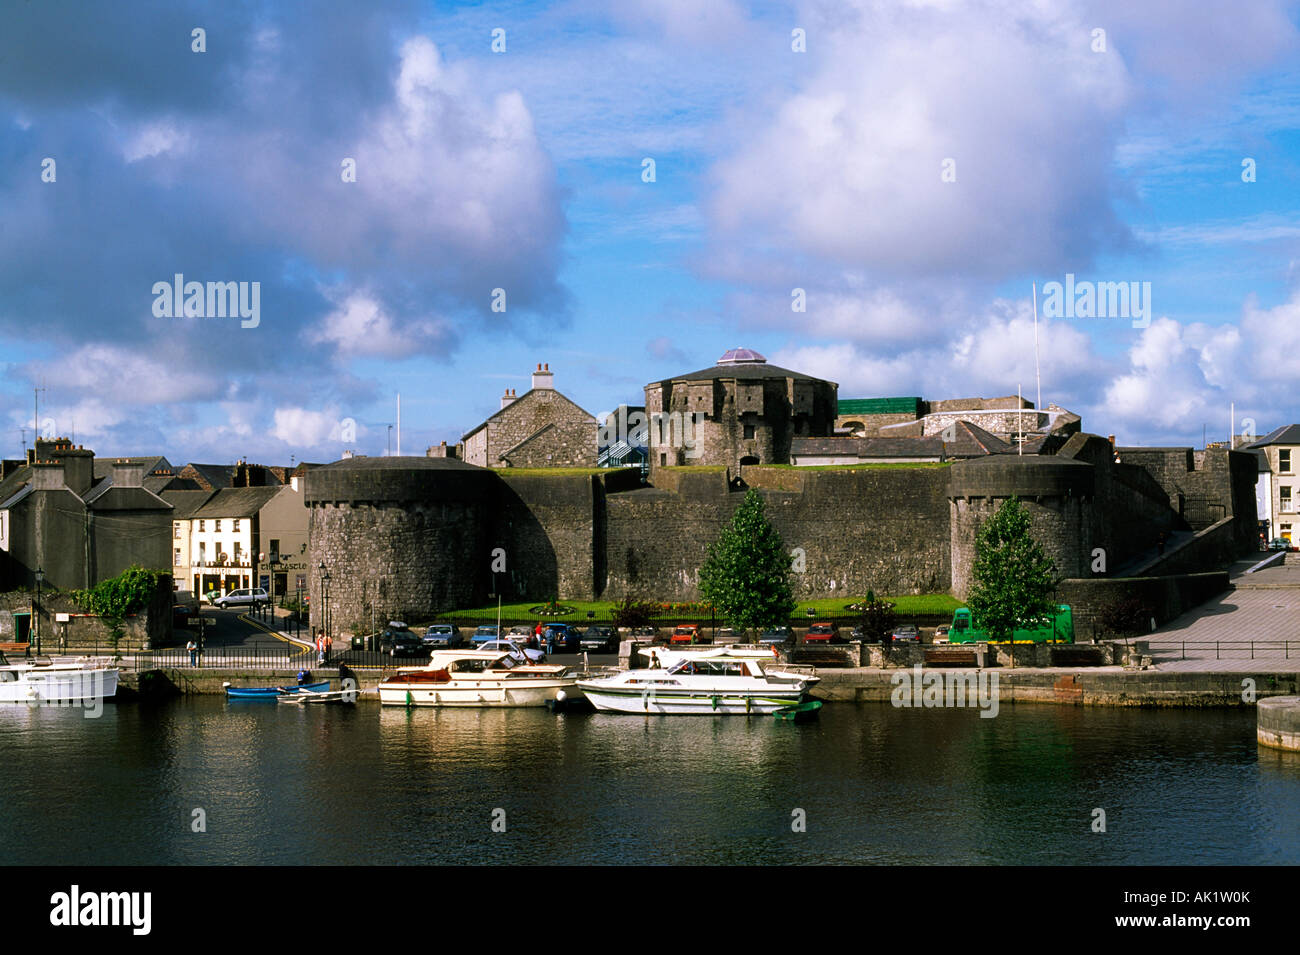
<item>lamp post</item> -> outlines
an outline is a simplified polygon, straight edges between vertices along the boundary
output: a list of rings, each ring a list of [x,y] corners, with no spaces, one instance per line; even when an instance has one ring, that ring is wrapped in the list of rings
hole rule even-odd
[[[44,578],[44,573],[42,568],[39,567],[35,572],[36,594],[36,599],[33,612],[33,623],[36,633],[37,654],[40,655],[42,651],[40,624],[40,599],[42,586]]]

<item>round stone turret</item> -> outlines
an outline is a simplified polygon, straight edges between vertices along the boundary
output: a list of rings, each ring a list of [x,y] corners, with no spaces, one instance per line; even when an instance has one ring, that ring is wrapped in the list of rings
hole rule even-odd
[[[1031,533],[1055,563],[1058,576],[1066,578],[1090,576],[1092,501],[1095,485],[1094,466],[1071,459],[1052,456],[1001,454],[960,462],[950,467],[949,488],[952,559],[952,593],[959,599],[965,599],[969,590],[979,528],[1013,495],[1019,499],[1031,518]]]

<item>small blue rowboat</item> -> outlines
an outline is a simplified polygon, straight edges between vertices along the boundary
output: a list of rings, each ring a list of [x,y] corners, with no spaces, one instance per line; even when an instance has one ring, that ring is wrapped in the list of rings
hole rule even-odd
[[[274,700],[285,695],[294,695],[304,690],[314,692],[328,691],[330,686],[329,681],[318,682],[318,683],[277,687],[235,687],[224,683],[227,699],[256,700]]]

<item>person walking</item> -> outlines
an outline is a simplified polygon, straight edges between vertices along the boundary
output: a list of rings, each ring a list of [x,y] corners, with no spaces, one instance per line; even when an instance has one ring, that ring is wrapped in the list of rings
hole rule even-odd
[[[318,659],[318,666],[324,666],[325,644],[325,640],[324,631],[319,631],[316,641],[316,647]]]
[[[190,662],[191,667],[197,666],[197,644],[192,636],[185,647],[189,654]]]
[[[332,653],[333,642],[332,637],[327,634],[324,639],[324,650],[321,662],[322,666],[327,664]]]

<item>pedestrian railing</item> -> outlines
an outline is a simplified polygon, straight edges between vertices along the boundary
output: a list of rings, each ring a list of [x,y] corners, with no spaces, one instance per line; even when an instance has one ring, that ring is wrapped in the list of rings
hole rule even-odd
[[[1234,658],[1246,658],[1255,659],[1257,655],[1275,656],[1278,651],[1282,652],[1284,659],[1289,659],[1291,648],[1295,649],[1300,660],[1300,640],[1204,641],[1174,640],[1161,640],[1152,638],[1145,641],[1148,654],[1154,657],[1167,656],[1177,650],[1181,659],[1186,660],[1190,651],[1193,657],[1202,658],[1213,652],[1215,659]]]

